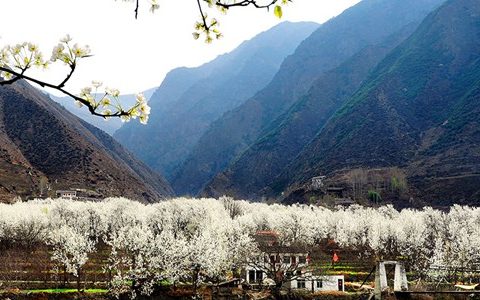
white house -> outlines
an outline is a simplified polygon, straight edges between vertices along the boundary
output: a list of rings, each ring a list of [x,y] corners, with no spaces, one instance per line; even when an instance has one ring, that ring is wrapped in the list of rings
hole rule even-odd
[[[324,181],[326,177],[327,176],[316,176],[318,177],[314,177],[310,180],[312,180],[312,188],[315,190],[321,189],[324,185]]]
[[[244,266],[246,283],[253,285],[268,285],[275,284],[273,279],[268,276],[281,276],[285,281],[283,287],[293,289],[303,289],[313,291],[344,291],[344,275],[313,275],[310,267],[309,269],[310,259],[309,253],[305,251],[302,247],[288,246],[281,246],[277,244],[278,234],[272,231],[258,231],[255,236],[256,241],[259,243],[261,251],[255,258]]]
[[[293,289],[302,289],[314,292],[319,291],[344,291],[344,275],[312,275],[311,271],[307,270],[308,261],[303,261],[305,268],[294,266],[290,270],[296,274],[292,280],[286,282],[283,287]],[[265,267],[257,263],[247,266],[245,269],[246,282],[252,285],[265,285],[273,284],[273,280],[270,280],[265,272]],[[286,272],[290,269],[289,267],[287,262],[293,263],[293,257],[296,257],[297,262],[303,260],[304,255],[300,254],[294,255],[290,254],[286,254],[281,262],[278,262],[277,269]]]
[[[57,197],[62,198],[66,198],[71,199],[76,198],[77,194],[77,192],[76,191],[68,190],[57,190],[56,193]]]
[[[288,287],[294,289],[303,289],[311,291],[340,291],[344,292],[344,275],[331,275],[313,276],[307,273],[287,283]]]

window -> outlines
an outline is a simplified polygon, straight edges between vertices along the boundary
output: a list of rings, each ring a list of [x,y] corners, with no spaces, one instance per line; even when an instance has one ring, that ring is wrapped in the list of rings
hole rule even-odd
[[[255,282],[255,272],[254,270],[250,270],[248,273],[248,281],[252,283],[253,282]]]
[[[283,259],[283,263],[288,264],[292,263],[291,262],[291,257],[289,256],[284,256]]]
[[[298,279],[297,282],[297,288],[300,289],[304,289],[306,288],[306,284],[304,279]]]
[[[262,282],[263,280],[263,272],[259,270],[257,270],[256,273],[256,282]]]
[[[296,264],[296,257],[294,256],[292,256],[292,264]]]
[[[306,257],[304,256],[299,256],[299,264],[305,264],[306,262]]]
[[[323,288],[323,282],[320,278],[319,280],[316,280],[316,288],[321,289],[319,288]]]
[[[344,291],[343,283],[343,279],[338,279],[338,290],[340,291]]]

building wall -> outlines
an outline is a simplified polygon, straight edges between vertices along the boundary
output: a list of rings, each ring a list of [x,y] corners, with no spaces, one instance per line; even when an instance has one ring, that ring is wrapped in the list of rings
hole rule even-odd
[[[254,283],[256,284],[267,278],[265,273],[262,274],[262,278],[258,278],[256,273],[254,277],[254,282],[251,281],[250,271],[258,271],[261,269],[254,266],[256,265],[264,267],[262,269],[269,268],[271,264],[275,263],[277,268],[280,269],[287,270],[291,264],[298,264],[296,269],[300,270],[308,265],[308,253],[291,253],[288,252],[279,254],[275,253],[269,254],[263,253],[258,256],[256,262],[244,268],[246,274],[245,275],[246,282],[250,283],[250,284]],[[286,257],[288,257],[288,263],[287,261]],[[302,261],[302,263],[299,262]]]
[[[76,197],[76,191],[57,191],[56,193],[57,197],[64,198],[72,198]]]
[[[294,289],[303,289],[311,291],[344,291],[344,285],[345,281],[344,279],[344,275],[320,276],[313,276],[303,275],[302,277],[306,279],[302,280],[305,282],[305,287],[299,287],[299,281],[302,282],[301,278],[294,280],[287,284],[287,287]],[[317,285],[317,282],[321,282],[321,286]],[[339,289],[339,280],[341,280],[341,284]],[[313,283],[313,289],[311,288]]]

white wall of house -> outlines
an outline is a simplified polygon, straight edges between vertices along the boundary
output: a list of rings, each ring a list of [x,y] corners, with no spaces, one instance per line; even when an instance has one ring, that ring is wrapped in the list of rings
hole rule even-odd
[[[345,281],[344,279],[344,275],[334,275],[328,276],[330,275],[320,276],[310,276],[307,274],[305,274],[292,281],[287,286],[293,289],[303,289],[311,291],[344,291],[344,285]]]
[[[325,180],[326,176],[317,176],[312,178],[312,188],[315,190],[322,188],[324,186],[324,182],[323,181]]]
[[[263,269],[267,269],[274,261],[277,269],[289,270],[290,264],[297,265],[290,271],[299,272],[296,279],[289,282],[285,283],[284,288],[298,289],[302,289],[310,291],[344,291],[344,275],[335,275],[313,276],[311,272],[307,268],[309,262],[307,258],[309,254],[305,253],[293,253],[271,254],[261,253],[263,254],[257,256],[255,261],[252,261],[249,265],[245,267],[245,279],[247,283],[255,285],[260,284],[265,284],[263,280],[267,279],[267,274],[261,271]]]
[[[76,197],[76,191],[65,191],[59,190],[61,191],[56,191],[57,197],[64,198],[72,198]]]

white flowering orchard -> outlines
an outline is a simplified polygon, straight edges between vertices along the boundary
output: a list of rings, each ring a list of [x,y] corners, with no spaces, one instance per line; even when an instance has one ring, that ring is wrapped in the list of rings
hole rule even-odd
[[[158,283],[164,281],[189,283],[195,286],[207,282],[219,282],[228,278],[248,261],[255,258],[259,252],[254,237],[259,230],[268,230],[276,232],[283,245],[302,244],[313,248],[326,240],[333,240],[341,247],[357,250],[379,259],[403,259],[411,270],[420,277],[430,276],[438,279],[480,264],[480,209],[455,205],[447,213],[427,207],[422,210],[409,209],[398,211],[389,206],[377,208],[369,208],[356,206],[331,210],[321,207],[301,205],[288,206],[235,201],[229,198],[215,199],[192,199],[180,198],[147,205],[121,198],[109,198],[102,202],[81,202],[59,199],[37,200],[9,205],[0,203],[0,246],[41,244],[48,245],[52,251],[50,259],[61,269],[80,279],[84,265],[100,246],[108,250],[108,261],[103,272],[110,273],[109,288],[114,295],[129,293],[134,297],[139,294],[150,294]]]

